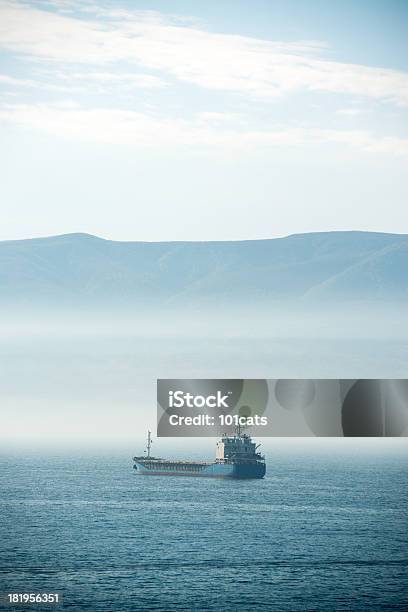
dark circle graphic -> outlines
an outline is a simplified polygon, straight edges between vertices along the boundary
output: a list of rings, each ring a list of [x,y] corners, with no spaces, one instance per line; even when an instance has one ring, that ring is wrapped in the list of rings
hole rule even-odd
[[[348,391],[342,405],[342,424],[344,436],[356,437],[373,436],[380,436],[384,435],[383,426],[383,419],[380,388],[381,384],[379,380],[357,380]]]
[[[342,425],[345,436],[400,436],[408,424],[408,415],[407,404],[408,386],[406,380],[374,380],[364,379],[356,381],[348,391],[344,399],[342,407]]]
[[[241,406],[240,407],[238,413],[241,418],[241,416],[247,418],[251,416],[253,411],[251,407],[247,405],[243,405]]]
[[[275,396],[279,404],[284,408],[288,410],[294,410],[304,408],[312,403],[315,397],[315,385],[312,380],[292,379],[279,379],[275,386]]]

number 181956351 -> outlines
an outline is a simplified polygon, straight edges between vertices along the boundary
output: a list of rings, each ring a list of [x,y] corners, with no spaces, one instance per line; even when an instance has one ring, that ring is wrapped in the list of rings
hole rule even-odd
[[[47,604],[52,605],[58,604],[62,602],[62,598],[61,594],[56,592],[52,593],[24,593],[8,592],[3,594],[2,601],[3,599],[3,603],[11,604]]]

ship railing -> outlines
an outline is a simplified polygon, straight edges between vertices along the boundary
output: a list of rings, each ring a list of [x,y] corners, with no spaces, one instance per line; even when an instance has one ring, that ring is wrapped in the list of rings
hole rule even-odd
[[[231,451],[233,452],[229,452],[227,456],[231,458],[264,458],[264,456],[260,453],[250,453],[235,451]]]
[[[151,457],[148,458],[144,456],[145,457],[135,457],[132,459],[146,462],[144,463],[151,462],[157,462],[169,464],[173,464],[194,465],[207,465],[212,462],[198,460],[196,461],[181,460],[175,459],[174,460],[170,459],[163,459]]]
[[[259,458],[255,457],[228,457],[226,458],[220,459],[216,459],[215,463],[230,464],[242,463],[249,464],[247,463],[255,464],[260,462],[261,461]]]

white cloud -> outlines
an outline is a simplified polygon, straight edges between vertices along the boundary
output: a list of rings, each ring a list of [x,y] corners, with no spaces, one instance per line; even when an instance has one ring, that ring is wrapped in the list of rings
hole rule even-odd
[[[308,147],[334,144],[353,147],[366,152],[392,154],[408,158],[408,139],[385,137],[378,137],[366,131],[358,130],[332,130],[313,128],[284,128],[277,126],[273,129],[266,130],[236,129],[231,128],[229,123],[231,116],[227,114],[223,117],[221,113],[203,117],[201,113],[191,121],[176,119],[164,119],[134,111],[102,108],[89,110],[80,108],[68,101],[65,105],[61,103],[54,105],[13,105],[3,106],[0,110],[0,120],[32,129],[39,129],[54,135],[79,141],[106,144],[116,144],[147,148],[180,147],[195,147],[214,150],[215,148],[238,152],[252,151],[261,147]]]
[[[44,90],[43,89],[66,93],[68,91],[73,91],[74,87],[66,85],[57,84],[39,80],[31,79],[16,78],[9,75],[0,74],[0,86],[4,85],[5,86],[13,87],[15,90],[21,88],[28,88],[40,90]]]
[[[36,85],[35,81],[34,81],[30,79],[20,79],[3,74],[0,74],[0,85],[4,84],[4,85],[8,86],[21,87],[32,87]]]
[[[60,74],[59,78],[71,81],[89,81],[101,84],[107,83],[110,84],[114,84],[118,83],[126,87],[134,87],[152,89],[162,88],[167,86],[166,81],[154,75],[138,73],[120,73],[108,72],[75,72]]]
[[[88,17],[80,19],[4,1],[0,9],[0,44],[8,51],[62,64],[106,65],[122,61],[143,69],[158,71],[203,88],[234,92],[260,98],[271,98],[292,92],[315,91],[339,93],[385,100],[400,105],[408,105],[408,75],[401,71],[330,61],[316,54],[322,52],[322,46],[314,42],[286,43],[266,41],[248,37],[211,33],[185,21],[182,26],[176,20],[151,11],[100,10],[90,5],[84,5],[81,10],[88,11]]]
[[[336,114],[347,116],[355,116],[360,115],[368,111],[367,110],[367,109],[348,107],[350,108],[341,108],[336,110]]]

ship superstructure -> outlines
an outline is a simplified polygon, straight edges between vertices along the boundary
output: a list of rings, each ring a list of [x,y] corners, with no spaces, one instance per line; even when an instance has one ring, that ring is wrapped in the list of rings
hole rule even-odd
[[[216,446],[216,457],[214,462],[198,461],[170,460],[151,456],[151,435],[149,431],[147,446],[144,456],[137,456],[133,458],[134,462],[133,466],[137,474],[146,475],[168,475],[214,477],[245,478],[263,478],[266,471],[265,458],[258,450],[259,446],[253,441],[249,434],[241,434],[239,430],[235,435],[223,435],[221,439]]]

